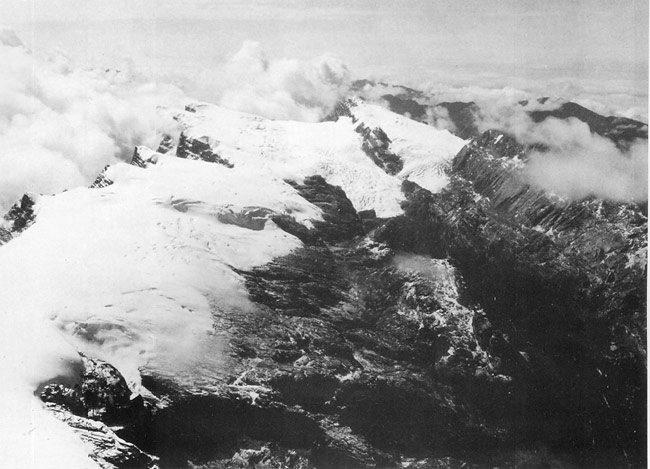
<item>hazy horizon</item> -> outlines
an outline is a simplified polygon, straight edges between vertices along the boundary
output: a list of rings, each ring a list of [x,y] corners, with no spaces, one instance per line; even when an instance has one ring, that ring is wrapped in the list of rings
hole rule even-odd
[[[23,43],[42,59],[61,49],[79,67],[121,68],[128,66],[162,82],[171,74],[192,76],[206,69],[218,66],[236,53],[245,41],[257,41],[269,59],[311,60],[326,53],[339,57],[353,78],[372,78],[433,90],[441,86],[497,88],[509,87],[569,99],[582,97],[606,105],[601,111],[618,107],[619,114],[647,115],[648,75],[648,3],[641,1],[516,2],[508,0],[488,2],[402,1],[254,2],[234,1],[214,3],[201,0],[184,1],[102,2],[11,0],[0,6],[5,26],[16,31]]]

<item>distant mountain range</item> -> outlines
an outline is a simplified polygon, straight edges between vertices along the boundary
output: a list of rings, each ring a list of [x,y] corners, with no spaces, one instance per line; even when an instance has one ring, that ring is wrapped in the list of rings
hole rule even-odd
[[[421,122],[427,122],[427,112],[431,112],[437,109],[444,109],[455,127],[451,132],[464,139],[468,139],[478,136],[480,132],[477,124],[479,119],[480,108],[475,102],[438,102],[434,104],[427,104],[434,101],[433,97],[427,96],[422,92],[405,87],[390,85],[386,83],[366,80],[358,80],[353,83],[352,89],[359,93],[365,86],[374,87],[378,86],[393,92],[380,95],[387,103],[390,110],[401,115],[406,115],[415,120]],[[622,117],[612,116],[602,116],[578,104],[569,101],[560,104],[553,110],[533,110],[528,113],[534,122],[539,123],[550,117],[561,119],[575,118],[587,124],[592,132],[610,139],[624,149],[637,138],[648,139],[648,124],[639,121]],[[549,97],[544,97],[537,100],[540,104],[546,103]],[[529,101],[519,101],[520,105],[524,106],[528,105]]]

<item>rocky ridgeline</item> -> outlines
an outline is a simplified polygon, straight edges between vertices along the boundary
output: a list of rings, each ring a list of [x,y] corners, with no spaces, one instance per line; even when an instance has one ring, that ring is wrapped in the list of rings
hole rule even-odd
[[[9,241],[32,224],[35,216],[33,208],[37,194],[24,194],[20,201],[16,202],[4,216],[5,224],[0,227],[0,245]],[[211,150],[207,137],[199,139],[188,139],[185,135],[181,134],[177,150],[176,156],[183,158],[196,159],[225,165],[227,167],[234,167],[226,160],[221,158]],[[143,168],[156,164],[161,156],[174,148],[175,144],[173,137],[169,135],[164,135],[157,150],[153,151],[145,146],[137,146],[134,150],[130,164]],[[106,165],[88,188],[97,189],[107,187],[115,183],[107,176],[110,165]]]
[[[200,160],[208,162],[221,164],[232,169],[233,165],[226,159],[219,156],[212,148],[210,142],[210,138],[206,136],[197,138],[188,137],[183,131],[180,136],[180,137],[176,155],[181,158]]]
[[[142,146],[137,146],[134,151],[131,162],[130,164],[136,166],[143,168],[146,168],[147,166],[156,164],[163,153],[159,152],[154,152],[146,147]],[[168,138],[166,136],[163,142]]]
[[[5,221],[4,226],[0,226],[0,245],[6,243],[26,229],[34,222],[35,218],[34,206],[38,197],[36,194],[24,194],[20,201],[16,202],[3,217]]]
[[[106,187],[111,185],[115,182],[107,176],[107,171],[110,167],[110,165],[106,165],[102,171],[98,175],[94,181],[89,187],[92,189],[97,189]]]
[[[157,152],[155,152],[143,146],[137,146],[134,150],[130,164],[139,167],[144,168],[157,163],[160,156],[166,152],[173,148],[173,139],[169,136],[165,136],[161,142],[160,146]],[[92,189],[97,189],[106,187],[111,185],[115,182],[109,178],[107,173],[111,165],[107,165],[98,175],[93,183],[89,187]]]
[[[371,128],[357,118],[354,114],[353,110],[356,105],[355,100],[347,100],[338,104],[333,114],[330,118],[335,121],[340,116],[350,117],[355,125],[355,131],[361,135],[362,139],[362,149],[373,162],[387,173],[391,175],[397,175],[403,168],[403,163],[399,157],[390,151],[390,146],[391,140],[380,127]]]

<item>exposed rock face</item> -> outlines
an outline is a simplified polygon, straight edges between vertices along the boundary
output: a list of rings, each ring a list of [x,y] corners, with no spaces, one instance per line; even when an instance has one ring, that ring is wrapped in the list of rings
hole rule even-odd
[[[156,164],[161,155],[173,147],[173,138],[167,135],[162,140],[159,147],[159,151],[155,152],[143,146],[137,146],[134,151],[130,164],[138,167],[145,168],[152,164]],[[115,182],[109,178],[107,173],[111,165],[107,165],[98,175],[93,183],[89,187],[93,189],[102,188],[112,185]]]
[[[0,226],[0,245],[6,243],[26,229],[34,222],[35,218],[34,206],[38,195],[32,194],[24,194],[20,201],[16,202],[3,217],[5,221],[4,226]]]
[[[358,124],[354,130],[362,136],[362,149],[375,164],[391,175],[397,175],[403,168],[403,163],[399,157],[390,151],[390,145],[391,141],[383,130],[379,127],[373,128],[366,126],[363,122],[359,122],[355,115],[350,112],[350,106],[354,106],[354,102],[350,101],[345,101],[338,105],[335,112],[337,116],[344,116],[351,117],[353,122]]]
[[[90,444],[93,450],[89,456],[104,469],[125,468],[153,468],[157,459],[143,452],[135,445],[126,441],[117,434],[124,425],[133,425],[145,410],[142,397],[131,398],[131,392],[121,374],[108,363],[81,355],[83,367],[79,377],[81,383],[72,387],[55,383],[44,386],[40,396],[47,408],[58,418],[72,427],[82,440]],[[114,429],[107,425],[117,425]]]
[[[157,163],[162,153],[158,152],[154,152],[143,146],[139,146],[135,148],[133,156],[130,164],[136,166],[140,167],[145,168],[149,165]],[[165,137],[161,143],[161,146],[165,146],[168,142]]]
[[[176,156],[189,159],[200,160],[221,164],[227,167],[233,167],[233,165],[226,159],[220,157],[217,153],[212,150],[209,137],[193,138],[188,138],[185,133],[181,133],[177,149]]]
[[[132,393],[125,380],[115,367],[99,360],[82,356],[84,368],[80,391],[81,399],[87,411],[88,417],[105,422],[118,422],[137,414],[138,410],[143,407],[143,400],[140,396],[131,397]]]
[[[63,407],[55,404],[46,404],[47,408],[60,420],[71,426],[83,441],[92,445],[93,451],[89,456],[103,469],[136,468],[155,468],[157,459],[143,452],[133,444],[126,441],[120,437],[104,423],[76,415]]]
[[[289,182],[298,192],[304,198],[320,208],[323,212],[324,222],[316,221],[314,223],[323,239],[328,242],[337,242],[363,234],[363,230],[360,219],[352,204],[341,188],[328,184],[322,176],[312,176],[307,178],[300,184],[291,181]]]
[[[13,205],[4,217],[5,220],[10,223],[10,231],[16,233],[25,229],[34,222],[34,207],[36,196],[32,194],[24,194],[20,201]]]
[[[95,180],[91,185],[90,188],[94,188],[93,189],[106,187],[112,185],[114,182],[106,174],[108,169],[111,165],[107,165],[98,175]]]
[[[162,139],[157,150],[156,149],[157,153],[164,154],[168,153],[174,146],[175,144],[174,138],[171,135],[165,134]]]

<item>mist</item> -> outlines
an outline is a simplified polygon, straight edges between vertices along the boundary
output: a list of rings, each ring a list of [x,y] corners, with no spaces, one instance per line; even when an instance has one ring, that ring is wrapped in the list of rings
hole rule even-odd
[[[156,147],[163,133],[178,134],[172,115],[190,101],[204,101],[269,118],[317,122],[329,114],[337,102],[348,95],[353,74],[341,59],[331,54],[323,54],[311,59],[272,58],[267,55],[261,42],[245,41],[237,51],[198,69],[167,69],[161,74],[142,68],[137,60],[127,61],[118,69],[81,69],[62,50],[47,58],[34,56],[11,30],[1,30],[0,35],[0,143],[0,210],[4,212],[25,192],[56,193],[69,188],[90,184],[105,165],[129,160],[136,144]],[[506,85],[494,77],[480,87],[461,81],[459,86],[421,83],[421,88],[431,96],[427,104],[449,101],[475,101],[479,108],[476,117],[480,131],[498,129],[509,133],[525,144],[544,144],[550,152],[531,154],[525,176],[531,183],[569,198],[580,198],[591,195],[613,200],[647,200],[647,142],[637,142],[625,153],[608,140],[593,134],[580,122],[549,119],[539,124],[532,123],[527,112],[538,109],[550,110],[562,104],[563,99],[551,99],[542,104],[535,101],[541,94],[537,84],[520,80],[521,89]],[[601,113],[647,119],[647,108],[635,95],[625,93],[623,84],[612,83],[610,93],[603,93],[596,85],[592,88],[563,82],[551,82],[549,93],[569,93],[571,99]],[[430,107],[427,117],[429,124],[452,131],[455,126],[444,109]],[[381,94],[402,90],[389,86],[364,91],[369,99],[382,103]],[[530,102],[526,107],[517,104],[523,100]]]
[[[528,155],[523,172],[525,179],[533,185],[570,200],[578,200],[591,196],[607,200],[623,202],[645,202],[648,197],[648,140],[636,139],[628,149],[621,149],[611,140],[592,132],[587,124],[575,118],[561,119],[550,117],[539,123],[533,121],[527,113],[537,110],[552,110],[564,103],[563,99],[550,99],[543,103],[531,99],[525,107],[511,102],[516,95],[510,93],[508,97],[482,103],[477,117],[479,130],[498,129],[514,136],[520,144],[543,146],[546,151],[533,151]]]
[[[47,61],[36,60],[13,33],[5,31],[0,37],[0,146],[0,208],[5,210],[25,192],[54,193],[72,187],[89,184],[106,164],[129,159],[136,144],[156,145],[163,133],[175,129],[172,117],[165,113],[165,108],[178,108],[185,100],[183,93],[174,86],[139,82],[126,73],[87,71],[74,68],[67,57],[61,52]]]
[[[514,136],[522,145],[536,145],[545,147],[548,151],[534,151],[529,154],[522,174],[530,184],[570,200],[578,200],[591,196],[608,200],[626,202],[645,202],[648,197],[648,140],[637,139],[626,149],[621,149],[611,140],[591,132],[587,124],[575,118],[561,119],[550,117],[539,123],[533,121],[528,113],[535,111],[549,111],[557,108],[569,99],[551,98],[542,103],[536,100],[541,95],[509,87],[491,89],[473,86],[463,88],[438,90],[430,104],[446,101],[474,101],[479,108],[474,116],[480,133],[493,128]],[[582,104],[599,113],[631,117],[647,122],[647,116],[640,106],[617,111],[597,100],[582,100]],[[454,130],[454,126],[444,108],[429,107],[427,114],[428,123],[442,129]],[[635,100],[628,96],[630,103]]]
[[[154,77],[140,70],[136,62],[128,61],[119,69],[80,69],[62,50],[47,59],[35,57],[11,30],[2,30],[0,36],[0,129],[0,211],[4,212],[25,192],[50,194],[74,187],[90,184],[105,165],[130,160],[135,145],[145,145],[156,148],[163,134],[179,134],[172,115],[189,102],[199,100],[270,118],[315,121],[322,119],[348,91],[349,73],[345,65],[335,57],[327,54],[308,61],[286,59],[270,60],[259,43],[246,41],[240,50],[222,62],[194,76],[183,73]]]
[[[170,78],[192,96],[205,101],[221,105],[227,108],[250,113],[273,119],[292,120],[311,122],[318,122],[331,111],[339,100],[346,96],[350,85],[350,72],[344,63],[334,55],[325,54],[311,60],[281,59],[270,59],[259,42],[245,41],[239,51],[229,57],[223,62],[205,69],[195,77],[182,75]]]
[[[578,200],[592,196],[608,200],[627,202],[643,202],[648,200],[648,140],[636,140],[627,151],[622,151],[610,140],[590,132],[586,124],[576,119],[561,121],[551,117],[538,126],[535,134],[527,136],[534,142],[544,143],[550,147],[549,152],[534,152],[530,154],[523,173],[529,182],[548,191],[574,200]]]

